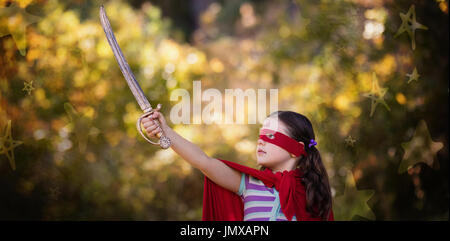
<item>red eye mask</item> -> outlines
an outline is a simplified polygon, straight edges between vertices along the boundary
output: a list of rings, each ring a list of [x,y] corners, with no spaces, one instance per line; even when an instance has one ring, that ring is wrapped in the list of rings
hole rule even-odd
[[[303,144],[288,136],[280,132],[268,129],[261,129],[260,132],[259,138],[265,141],[280,147],[297,157],[301,155],[307,156],[307,154],[305,150],[304,151],[304,146]]]

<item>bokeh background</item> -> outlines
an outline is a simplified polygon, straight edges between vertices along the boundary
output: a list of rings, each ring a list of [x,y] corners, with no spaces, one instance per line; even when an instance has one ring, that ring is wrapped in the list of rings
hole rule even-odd
[[[34,0],[12,1],[0,0],[0,220],[201,220],[203,175],[170,150],[163,150],[148,144],[136,131],[135,122],[141,113],[116,63],[99,21],[99,6],[104,4],[119,43],[135,75],[153,106],[160,102],[169,125],[181,135],[195,143],[210,156],[233,161],[257,168],[255,151],[260,125],[172,124],[169,118],[170,109],[178,102],[170,101],[170,94],[179,87],[192,92],[193,80],[202,80],[202,88],[231,89],[279,89],[279,110],[292,110],[306,115],[313,123],[319,150],[327,168],[332,187],[334,212],[337,220],[449,220],[448,113],[448,49],[449,43],[448,0],[293,0],[267,1],[221,0],[90,1]]]

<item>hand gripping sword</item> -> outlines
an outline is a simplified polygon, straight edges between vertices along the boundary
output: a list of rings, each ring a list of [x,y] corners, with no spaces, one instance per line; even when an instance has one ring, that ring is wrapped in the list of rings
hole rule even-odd
[[[163,134],[160,134],[164,131],[160,127],[158,120],[153,120],[154,124],[156,124],[161,131],[158,135],[159,141],[155,143],[145,136],[141,128],[140,124],[142,119],[152,114],[155,110],[151,106],[149,102],[145,96],[142,90],[130,68],[116,40],[109,21],[104,8],[103,5],[100,8],[100,16],[101,24],[105,33],[110,46],[119,65],[120,69],[124,76],[126,80],[128,85],[132,92],[140,107],[144,113],[141,115],[137,121],[136,126],[138,130],[142,137],[150,143],[156,145],[160,145],[162,149],[167,149],[171,144],[170,139]],[[161,104],[157,104],[157,110],[161,109]]]

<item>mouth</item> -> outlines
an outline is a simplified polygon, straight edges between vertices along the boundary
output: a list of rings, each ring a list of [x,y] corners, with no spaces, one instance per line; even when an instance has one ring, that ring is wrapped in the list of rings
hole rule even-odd
[[[257,153],[259,154],[257,155],[262,155],[266,154],[266,152],[260,149],[258,149]]]

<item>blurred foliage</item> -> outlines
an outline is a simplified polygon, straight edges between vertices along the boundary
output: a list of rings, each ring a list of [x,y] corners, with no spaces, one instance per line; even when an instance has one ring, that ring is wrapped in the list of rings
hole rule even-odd
[[[199,220],[201,216],[203,176],[173,152],[150,145],[138,134],[134,124],[141,112],[119,69],[102,30],[98,16],[99,6],[104,3],[117,39],[137,79],[153,106],[162,102],[162,110],[170,124],[179,134],[195,143],[210,156],[238,162],[256,168],[255,151],[259,125],[173,125],[168,118],[171,106],[170,93],[178,87],[192,91],[192,80],[202,80],[202,89],[216,88],[222,91],[229,88],[279,89],[279,109],[296,111],[305,115],[313,122],[319,149],[328,171],[332,188],[336,218],[340,220],[360,219],[367,220],[448,220],[448,41],[448,1],[339,0],[213,1],[199,14],[191,17],[197,19],[195,31],[189,24],[181,25],[165,16],[158,5],[163,3],[162,9],[174,8],[178,1],[132,1],[133,7],[124,0],[90,1],[26,0],[16,2],[20,13],[11,14],[6,9],[16,3],[1,0],[0,12],[0,145],[7,143],[5,129],[11,119],[11,138],[24,143],[14,148],[15,170],[11,167],[9,157],[0,150],[0,219],[77,220]],[[411,50],[411,38],[406,34],[394,37],[402,23],[399,13],[406,13],[415,4],[416,20],[429,29],[415,31],[416,48]],[[372,101],[364,96],[372,91],[373,75],[386,92],[383,98],[390,110],[382,104],[377,106],[371,115]],[[422,153],[405,156],[405,146],[410,149],[419,145],[428,156],[421,162]],[[416,68],[419,74],[418,80],[409,82],[408,77]],[[18,17],[21,12],[34,16],[31,21]],[[33,87],[28,94],[25,84],[31,82]],[[426,127],[416,131],[420,123],[425,123]],[[190,1],[194,5],[203,1]]]

